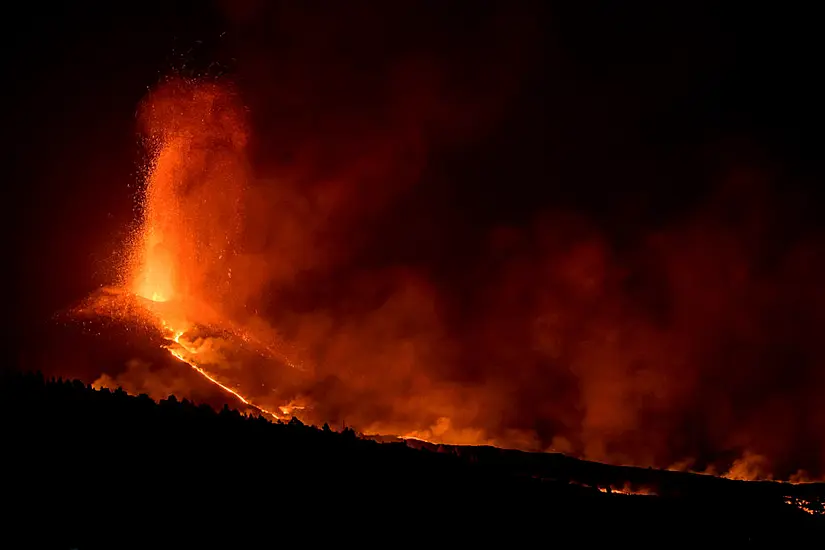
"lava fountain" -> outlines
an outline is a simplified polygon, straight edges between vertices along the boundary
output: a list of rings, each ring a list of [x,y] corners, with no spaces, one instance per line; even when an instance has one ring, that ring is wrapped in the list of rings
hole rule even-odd
[[[280,415],[255,402],[229,381],[209,369],[209,365],[222,361],[206,357],[217,332],[224,339],[233,338],[263,355],[287,365],[294,366],[288,358],[278,351],[278,342],[262,341],[246,330],[233,325],[221,307],[230,301],[232,290],[232,259],[241,227],[242,202],[246,178],[245,150],[247,135],[243,108],[230,88],[217,83],[174,80],[165,83],[147,97],[140,108],[140,120],[150,159],[146,167],[141,199],[141,221],[132,238],[120,274],[120,287],[92,298],[94,312],[130,322],[139,321],[161,332],[165,340],[164,348],[204,378],[245,405],[276,418]],[[296,407],[284,404],[279,410],[288,413]]]

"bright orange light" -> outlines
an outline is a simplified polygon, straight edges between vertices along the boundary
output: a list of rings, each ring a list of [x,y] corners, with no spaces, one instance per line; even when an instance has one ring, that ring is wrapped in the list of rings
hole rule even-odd
[[[254,403],[237,391],[223,384],[195,363],[193,359],[186,356],[182,351],[171,346],[164,346],[171,354],[182,362],[186,364],[203,377],[226,392],[231,394],[244,404],[252,407],[279,420],[281,417],[275,413],[261,406]],[[177,331],[172,338],[172,341],[177,344],[185,351],[189,353],[197,353],[195,349],[181,344],[180,340],[183,334]],[[280,408],[284,411],[284,406]]]
[[[628,495],[633,495],[654,496],[657,494],[647,487],[633,488],[628,484],[621,487],[610,486],[609,488],[599,487],[599,491],[605,493]]]
[[[184,245],[185,228],[180,217],[179,199],[177,191],[180,169],[185,160],[186,151],[179,139],[163,144],[161,150],[151,168],[146,184],[144,207],[144,220],[140,238],[136,245],[132,288],[136,295],[158,302],[167,302],[175,296],[176,270],[180,262],[181,246]]]

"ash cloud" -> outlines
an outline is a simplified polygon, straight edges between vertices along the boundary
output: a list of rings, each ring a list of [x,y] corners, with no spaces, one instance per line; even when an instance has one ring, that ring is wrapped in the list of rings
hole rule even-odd
[[[485,171],[501,142],[489,136],[505,130],[507,113],[525,100],[522,90],[544,58],[536,53],[537,38],[520,9],[474,12],[460,38],[446,36],[432,12],[359,10],[358,3],[318,12],[296,4],[248,3],[230,10],[238,62],[234,80],[250,112],[249,179],[244,190],[240,236],[225,263],[233,277],[217,308],[262,341],[275,342],[302,367],[286,371],[263,361],[234,368],[237,378],[264,379],[267,392],[253,397],[306,404],[302,417],[314,423],[348,424],[365,431],[404,434],[455,443],[488,443],[534,450],[556,450],[597,460],[664,467],[680,463],[702,470],[731,471],[731,476],[788,477],[801,468],[820,476],[825,459],[825,414],[818,401],[825,388],[819,334],[825,323],[821,282],[825,269],[821,236],[799,224],[796,205],[783,206],[775,181],[757,169],[754,176],[737,162],[705,175],[713,191],[664,222],[642,224],[634,216],[635,201],[609,203],[613,218],[604,216],[600,206],[579,207],[560,190],[548,207],[525,207],[516,213],[509,197],[531,186],[552,186],[550,171],[526,172],[511,152],[512,169]],[[598,177],[633,178],[634,163],[610,164]],[[507,135],[526,146],[547,136],[511,131]],[[571,128],[563,118],[564,105],[553,105],[562,135]],[[590,163],[600,163],[600,149],[594,146]],[[551,150],[548,162],[564,162]]]

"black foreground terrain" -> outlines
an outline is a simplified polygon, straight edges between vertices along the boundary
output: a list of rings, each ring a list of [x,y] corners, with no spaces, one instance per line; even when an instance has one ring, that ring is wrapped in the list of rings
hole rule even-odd
[[[361,439],[349,429],[342,433],[305,426],[296,420],[280,424],[170,398],[159,403],[119,391],[97,391],[78,381],[45,380],[41,375],[4,372],[0,375],[3,469],[3,514],[8,548],[175,547],[261,548],[291,546],[414,546],[451,543],[495,545],[528,542],[538,545],[609,543],[656,547],[701,543],[761,546],[765,543],[798,543],[813,548],[825,533],[825,515],[821,514],[825,485],[739,482],[700,475],[594,464],[558,455],[506,451],[485,447],[455,447]],[[603,493],[598,488],[611,486],[647,487],[661,497]],[[786,502],[792,498],[805,503],[811,513]]]

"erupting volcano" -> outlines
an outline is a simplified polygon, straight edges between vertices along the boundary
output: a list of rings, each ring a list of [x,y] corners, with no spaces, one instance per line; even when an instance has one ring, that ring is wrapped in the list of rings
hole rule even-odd
[[[803,33],[764,43],[776,10],[761,24],[701,7],[581,8],[537,2],[444,3],[234,2],[219,1],[34,11],[12,84],[28,82],[13,100],[21,173],[9,179],[25,196],[8,204],[19,213],[20,314],[13,316],[17,359],[14,376],[2,376],[6,418],[15,428],[20,495],[47,499],[25,485],[83,437],[87,450],[68,461],[76,479],[68,486],[41,480],[58,508],[68,487],[80,493],[89,479],[152,480],[133,508],[151,510],[155,493],[177,487],[192,500],[208,499],[214,470],[235,480],[220,502],[247,502],[248,493],[283,494],[283,480],[329,509],[306,508],[308,518],[335,514],[325,495],[371,494],[378,503],[392,485],[401,501],[432,517],[431,501],[441,500],[448,518],[454,494],[493,517],[518,499],[550,498],[559,514],[578,498],[581,517],[638,516],[633,533],[670,515],[684,532],[713,515],[723,525],[728,506],[738,519],[729,526],[747,539],[769,517],[821,524],[825,473],[825,286],[825,236],[820,99],[809,68],[816,65],[813,44],[790,43]],[[543,524],[549,509],[535,507],[535,532],[555,537]],[[356,465],[376,482],[368,492],[350,466]],[[398,513],[388,526],[431,521]],[[531,522],[516,512],[513,531]],[[680,510],[698,512],[682,523]],[[190,484],[173,485],[183,471]]]
[[[697,470],[738,479],[817,479],[823,441],[811,441],[806,434],[823,418],[812,392],[821,379],[815,370],[801,371],[797,404],[803,423],[798,433],[770,434],[754,430],[767,409],[758,406],[759,395],[771,397],[770,369],[752,377],[751,417],[712,417],[712,409],[723,410],[704,380],[724,356],[719,335],[732,331],[750,339],[763,328],[741,319],[748,307],[760,318],[806,307],[771,295],[790,281],[806,247],[789,256],[772,282],[740,284],[735,292],[721,292],[729,278],[743,277],[739,237],[715,222],[713,208],[690,229],[660,234],[643,245],[670,287],[650,278],[644,291],[628,291],[631,277],[649,277],[648,266],[614,265],[606,243],[585,223],[556,220],[529,238],[504,228],[495,233],[492,247],[511,260],[489,269],[490,289],[481,287],[476,312],[459,331],[445,323],[446,302],[432,282],[415,269],[399,266],[352,274],[341,265],[342,252],[323,240],[337,224],[344,228],[361,193],[376,198],[376,191],[354,185],[384,176],[373,167],[302,187],[301,173],[286,171],[280,180],[258,184],[248,157],[248,115],[237,92],[226,82],[172,79],[155,88],[142,103],[139,116],[148,155],[140,204],[140,220],[121,263],[119,284],[94,295],[79,311],[106,316],[160,335],[162,348],[244,409],[278,419],[296,415],[307,423],[351,424],[367,435],[389,435],[448,444],[485,444],[535,451],[558,451],[603,462]],[[187,381],[168,386],[149,383],[156,372],[135,365],[122,374],[103,374],[95,384],[149,393],[156,398],[187,391]],[[668,313],[653,313],[638,306],[654,290],[671,293]],[[727,368],[722,386],[735,396],[736,372]],[[314,286],[307,305],[288,296]],[[732,357],[759,362],[758,356],[739,349]],[[780,411],[784,397],[774,394],[771,409]],[[705,420],[698,396],[710,403]],[[529,308],[521,301],[525,292],[534,296]],[[702,271],[718,253],[714,269]],[[714,241],[724,246],[707,249],[705,243]]]
[[[210,369],[227,367],[227,357],[221,354],[220,347],[248,348],[270,361],[295,368],[289,358],[278,351],[272,335],[267,343],[260,342],[250,331],[233,326],[220,309],[232,292],[232,259],[241,227],[242,203],[246,176],[244,151],[246,132],[243,109],[231,89],[216,83],[176,80],[165,83],[147,99],[141,110],[141,120],[150,158],[146,171],[141,203],[142,216],[121,266],[121,287],[104,290],[80,308],[81,312],[93,311],[126,322],[148,325],[161,334],[168,352],[218,388],[234,397],[244,406],[278,419],[291,413],[296,407],[283,403],[280,415],[244,395],[238,380],[224,379]]]

